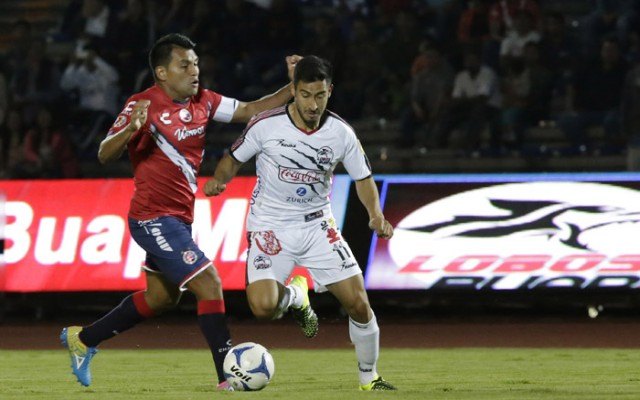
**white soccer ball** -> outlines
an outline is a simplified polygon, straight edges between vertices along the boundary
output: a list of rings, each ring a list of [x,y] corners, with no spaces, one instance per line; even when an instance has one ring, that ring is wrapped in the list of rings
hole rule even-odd
[[[226,356],[223,364],[225,377],[227,381],[235,390],[242,391],[253,391],[260,390],[267,386],[273,377],[275,370],[273,358],[267,349],[263,346],[259,344],[251,342],[246,342],[237,345],[231,348]]]

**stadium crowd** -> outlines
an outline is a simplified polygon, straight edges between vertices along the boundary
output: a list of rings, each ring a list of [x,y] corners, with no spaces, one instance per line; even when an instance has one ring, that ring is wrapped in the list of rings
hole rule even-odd
[[[527,134],[533,126],[555,126],[565,134],[567,144],[561,154],[587,156],[604,153],[622,153],[629,146],[640,146],[640,6],[633,0],[587,0],[564,2],[545,0],[188,0],[70,0],[54,29],[37,35],[28,19],[15,22],[0,64],[0,178],[72,178],[82,176],[81,163],[96,162],[97,147],[127,96],[153,84],[145,56],[154,40],[169,32],[183,32],[199,44],[201,86],[241,99],[257,98],[280,87],[287,78],[282,58],[289,54],[315,54],[328,59],[334,64],[334,90],[329,108],[352,121],[369,119],[395,121],[398,131],[396,147],[421,150],[458,147],[470,156],[500,157],[505,154],[521,155],[544,148],[544,143],[532,143]],[[594,127],[605,141],[591,142]],[[219,155],[223,149],[213,142],[208,151]],[[209,129],[218,132],[230,128],[213,124]],[[367,142],[366,131],[360,140]]]

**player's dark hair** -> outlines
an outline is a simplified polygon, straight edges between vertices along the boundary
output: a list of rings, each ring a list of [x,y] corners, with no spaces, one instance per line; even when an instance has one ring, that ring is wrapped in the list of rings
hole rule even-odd
[[[174,47],[180,47],[188,50],[196,48],[196,44],[189,38],[183,34],[175,33],[171,33],[159,38],[154,44],[149,53],[149,63],[154,80],[157,79],[155,72],[155,68],[159,66],[167,66],[171,60],[171,52]]]
[[[331,83],[332,79],[332,65],[328,60],[312,55],[303,58],[297,63],[294,72],[294,77],[293,81],[295,87],[299,81],[307,82],[313,82],[327,80],[327,83]]]

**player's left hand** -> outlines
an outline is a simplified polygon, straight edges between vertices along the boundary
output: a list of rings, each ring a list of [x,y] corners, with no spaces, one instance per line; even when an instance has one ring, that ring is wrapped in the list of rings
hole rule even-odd
[[[288,56],[285,58],[286,60],[288,72],[288,76],[291,81],[293,81],[294,71],[296,64],[304,57],[297,55],[290,55],[292,56]]]
[[[204,187],[203,190],[206,196],[216,196],[223,192],[226,188],[226,184],[224,184],[220,182],[215,178],[211,178],[206,182]]]
[[[369,224],[370,229],[374,230],[379,238],[390,239],[393,235],[393,228],[391,224],[382,216],[377,216],[379,217],[374,217],[370,219]]]

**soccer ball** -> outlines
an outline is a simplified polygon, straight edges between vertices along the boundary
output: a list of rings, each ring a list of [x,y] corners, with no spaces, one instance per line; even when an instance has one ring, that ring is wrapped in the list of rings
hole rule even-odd
[[[275,370],[274,362],[272,356],[264,346],[251,342],[246,342],[237,345],[231,348],[225,358],[223,366],[226,380],[235,390],[244,391],[253,391],[260,390],[267,386],[273,377]]]

